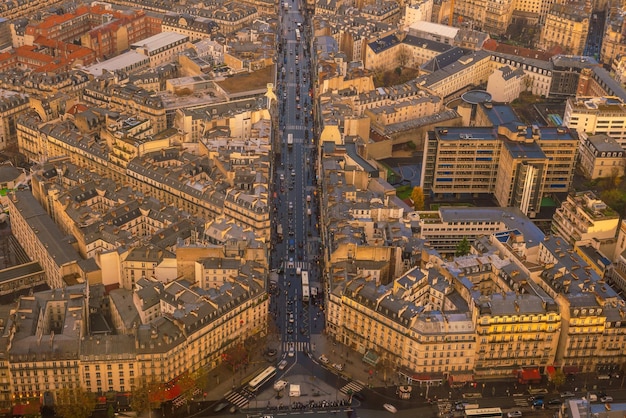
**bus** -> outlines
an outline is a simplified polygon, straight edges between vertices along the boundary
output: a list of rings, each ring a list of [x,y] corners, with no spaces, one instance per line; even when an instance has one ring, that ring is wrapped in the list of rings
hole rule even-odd
[[[303,270],[301,273],[302,285],[302,300],[303,302],[307,302],[309,301],[310,291],[309,284],[308,271]]]
[[[295,30],[296,38],[296,40],[299,42],[301,39],[300,31],[297,27]]]
[[[249,382],[249,391],[255,392],[262,386],[266,383],[273,377],[276,375],[276,367],[272,366],[269,366],[262,372],[257,376]]]
[[[467,409],[464,413],[464,417],[469,418],[503,418],[503,414],[501,408],[479,408],[475,409]]]

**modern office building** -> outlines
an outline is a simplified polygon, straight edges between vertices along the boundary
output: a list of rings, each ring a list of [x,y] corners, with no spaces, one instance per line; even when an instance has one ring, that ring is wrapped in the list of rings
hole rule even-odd
[[[551,193],[562,193],[568,190],[573,177],[578,145],[577,136],[568,129],[561,127],[542,127],[509,124],[491,128],[475,127],[441,127],[429,132],[424,152],[422,183],[425,193],[444,196],[477,196],[483,194],[493,194],[501,206],[517,207],[530,217],[534,217],[540,209],[542,198]]]

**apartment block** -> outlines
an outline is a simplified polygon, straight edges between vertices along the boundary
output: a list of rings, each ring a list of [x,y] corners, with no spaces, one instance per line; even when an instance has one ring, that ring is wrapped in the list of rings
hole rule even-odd
[[[624,103],[620,98],[612,96],[606,97],[574,97],[567,99],[563,121],[563,125],[575,130],[591,135],[603,134],[609,135],[613,138],[620,144],[622,148],[626,149],[626,107]]]
[[[489,77],[487,85],[487,91],[492,97],[493,102],[508,103],[518,98],[525,87],[523,83],[525,79],[525,75],[522,68],[515,69],[505,66],[494,71]]]
[[[29,191],[16,191],[8,201],[11,214],[12,231],[17,240],[22,244],[27,255],[33,260],[37,260],[45,271],[47,284],[53,288],[62,288],[71,284],[86,282],[91,274],[96,272],[97,268],[94,264],[88,263],[82,259],[71,244],[70,240],[59,239],[64,236],[50,217]]]
[[[552,225],[552,232],[562,238],[573,246],[587,244],[594,242],[599,244],[608,240],[613,240],[616,236],[619,225],[619,214],[606,205],[602,200],[597,199],[593,192],[587,191],[568,195],[567,200],[563,202],[554,215]]]
[[[162,32],[158,34],[134,43],[130,44],[130,49],[138,52],[150,58],[150,67],[157,67],[163,64],[174,61],[177,55],[184,51],[190,38],[186,35],[181,34],[174,32]]]
[[[162,32],[174,32],[188,36],[191,42],[212,37],[217,31],[219,27],[217,23],[211,19],[199,16],[186,15],[175,13],[168,13],[163,17],[162,24]]]
[[[590,135],[580,132],[579,135],[581,139],[579,152],[580,162],[580,167],[587,179],[594,179],[610,177],[622,177],[625,171],[626,153],[620,144],[613,138],[605,134]]]
[[[263,280],[241,276],[236,280],[231,280],[223,286],[206,291],[173,282],[165,285],[157,281],[144,279],[139,280],[135,292],[123,289],[111,291],[110,307],[116,334],[101,332],[96,322],[90,322],[90,317],[103,314],[100,310],[90,311],[89,306],[99,306],[105,297],[84,285],[77,285],[34,294],[20,299],[10,325],[5,331],[10,346],[4,348],[11,380],[11,398],[14,404],[38,403],[41,398],[55,398],[61,389],[81,388],[90,392],[130,392],[143,380],[169,386],[175,385],[176,379],[184,373],[192,373],[205,368],[213,368],[220,363],[220,355],[232,345],[255,339],[267,333],[267,294],[264,289]],[[184,310],[190,300],[195,300],[193,312]],[[163,400],[170,400],[165,393]]]
[[[551,9],[546,16],[545,23],[541,31],[540,39],[538,44],[539,48],[547,50],[555,46],[559,46],[564,49],[569,54],[578,56],[583,54],[589,28],[589,24],[591,12],[584,3],[570,3],[566,4],[553,4]]]
[[[30,102],[27,96],[20,94],[16,94],[12,92],[4,91],[0,95],[0,149],[4,149],[8,146],[13,146],[17,144],[17,125],[16,120],[18,116],[30,108]]]

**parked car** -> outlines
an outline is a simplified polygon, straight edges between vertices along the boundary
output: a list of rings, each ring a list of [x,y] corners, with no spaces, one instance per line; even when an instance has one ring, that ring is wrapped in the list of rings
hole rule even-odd
[[[219,412],[223,410],[230,405],[226,402],[222,402],[217,405],[216,406],[213,410],[215,411],[213,412]]]
[[[575,394],[573,392],[569,391],[564,391],[566,392],[562,392],[560,395],[561,398],[568,398],[575,397]]]
[[[397,411],[396,407],[395,407],[392,405],[387,403],[383,405],[384,409],[391,413],[396,413]]]
[[[544,400],[542,399],[536,399],[532,401],[532,406],[536,408],[542,408],[544,405]]]
[[[344,370],[343,369],[343,365],[339,363],[335,363],[334,362],[333,367],[336,369],[340,371]]]
[[[328,364],[329,362],[328,358],[323,354],[319,357],[320,362],[322,362],[324,364]]]
[[[518,410],[516,411],[512,411],[508,413],[507,414],[507,418],[521,418],[522,416],[522,412]]]
[[[564,402],[560,399],[556,399],[556,398],[548,401],[548,405],[560,405]]]
[[[604,403],[613,402],[613,398],[610,396],[604,396],[599,400]]]

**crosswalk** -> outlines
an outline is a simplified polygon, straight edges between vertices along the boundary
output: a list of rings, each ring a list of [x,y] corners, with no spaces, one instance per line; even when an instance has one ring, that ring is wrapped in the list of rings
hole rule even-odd
[[[283,342],[283,352],[288,352],[290,348],[291,344],[294,344],[294,349],[295,351],[304,352],[310,352],[310,343],[308,342]]]
[[[339,391],[345,394],[351,393],[349,392],[352,391],[352,393],[357,393],[364,389],[364,385],[359,382],[355,381],[350,381],[349,383],[343,386]]]
[[[514,402],[517,407],[526,407],[530,405],[528,400],[524,397],[514,397]]]
[[[248,393],[243,391],[242,392],[236,391],[232,391],[226,395],[225,399],[229,402],[241,409],[245,407],[249,404],[249,400]]]
[[[301,261],[293,262],[283,261],[282,267],[285,269],[293,268],[294,269],[300,268],[301,270],[308,271],[310,263],[305,261]]]
[[[292,131],[305,131],[307,128],[303,125],[287,125],[286,128],[287,130]],[[305,141],[303,140],[305,139],[301,138],[294,137],[294,143],[299,142],[297,143],[301,143]]]

